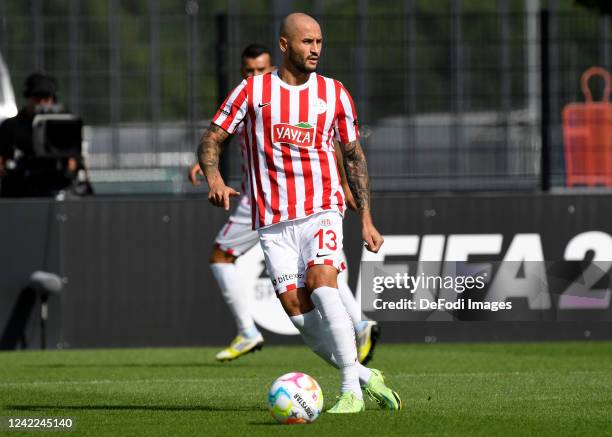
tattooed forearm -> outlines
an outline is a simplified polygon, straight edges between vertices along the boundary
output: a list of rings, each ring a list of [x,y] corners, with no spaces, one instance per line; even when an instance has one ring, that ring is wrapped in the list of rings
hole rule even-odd
[[[220,176],[219,167],[218,169],[221,146],[229,136],[227,132],[214,124],[212,124],[204,133],[201,139],[197,152],[197,157],[201,168],[205,175],[208,182],[210,182]]]
[[[343,145],[344,166],[345,168],[347,181],[353,195],[358,211],[363,212],[370,212],[370,194],[369,181],[366,157],[358,141],[354,141],[347,144]]]

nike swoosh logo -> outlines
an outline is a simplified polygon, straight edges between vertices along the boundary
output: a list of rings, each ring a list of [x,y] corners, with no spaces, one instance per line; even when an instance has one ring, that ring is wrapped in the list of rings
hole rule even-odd
[[[270,102],[266,103],[263,103],[265,104],[259,103],[258,106],[260,108],[262,108],[270,105]]]
[[[320,257],[324,257],[332,255],[331,253],[323,254],[321,254],[317,253],[316,256],[318,258]]]

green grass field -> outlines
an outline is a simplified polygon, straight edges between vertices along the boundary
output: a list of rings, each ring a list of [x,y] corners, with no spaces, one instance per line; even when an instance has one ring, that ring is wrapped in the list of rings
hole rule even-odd
[[[268,386],[276,377],[289,371],[301,371],[311,374],[321,383],[328,407],[332,405],[339,383],[338,374],[303,347],[266,347],[263,351],[228,364],[217,364],[212,359],[216,348],[99,350],[0,353],[0,416],[68,416],[76,418],[76,435],[186,435],[269,436],[287,434],[288,426],[277,425],[267,412],[265,403]],[[291,426],[291,435],[348,435],[352,436],[415,435],[551,435],[612,435],[612,342],[585,342],[581,343],[381,345],[371,365],[384,370],[389,383],[400,392],[406,404],[405,410],[398,412],[379,411],[370,401],[364,414],[345,416],[322,415],[315,424]]]

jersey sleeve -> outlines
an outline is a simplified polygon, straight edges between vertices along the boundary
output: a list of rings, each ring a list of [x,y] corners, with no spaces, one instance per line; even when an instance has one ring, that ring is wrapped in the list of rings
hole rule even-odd
[[[231,134],[235,133],[237,127],[245,117],[248,107],[246,80],[243,80],[228,96],[219,109],[213,118],[212,122]]]
[[[358,120],[353,100],[349,93],[342,84],[336,81],[336,120],[334,128],[335,128],[335,139],[341,143],[346,144],[350,142],[355,141],[359,138]]]

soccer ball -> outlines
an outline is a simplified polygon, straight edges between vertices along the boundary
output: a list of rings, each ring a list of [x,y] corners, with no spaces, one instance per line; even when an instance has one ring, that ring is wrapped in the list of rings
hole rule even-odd
[[[294,372],[283,375],[273,382],[268,394],[268,407],[272,415],[279,423],[286,424],[309,423],[314,422],[322,411],[323,405],[323,396],[321,388],[315,379],[306,374],[298,372]]]

